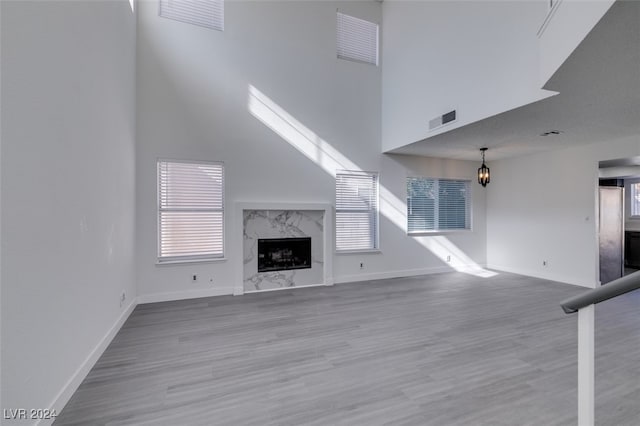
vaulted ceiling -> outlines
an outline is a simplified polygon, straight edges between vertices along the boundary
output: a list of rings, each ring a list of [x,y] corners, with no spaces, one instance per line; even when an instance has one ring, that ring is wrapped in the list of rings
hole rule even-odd
[[[602,142],[633,136],[640,136],[640,1],[617,1],[543,88],[559,92],[558,95],[390,151],[394,153],[472,160],[480,158],[478,150],[482,147],[488,147],[487,159],[492,160],[523,155],[541,151]],[[556,129],[560,134],[540,135]]]

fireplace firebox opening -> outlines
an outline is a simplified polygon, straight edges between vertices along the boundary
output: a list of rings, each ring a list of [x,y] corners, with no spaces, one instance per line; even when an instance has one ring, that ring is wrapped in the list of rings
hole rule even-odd
[[[301,238],[284,238],[258,239],[258,272],[263,272],[298,269],[307,269],[311,268],[311,237],[303,237]]]

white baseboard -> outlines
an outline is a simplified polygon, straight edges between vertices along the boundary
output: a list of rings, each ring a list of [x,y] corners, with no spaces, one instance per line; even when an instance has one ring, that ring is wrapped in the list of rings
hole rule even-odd
[[[321,287],[325,287],[329,285],[325,284],[320,283],[322,284],[312,284],[296,286],[288,287],[283,287],[273,288],[258,290],[244,291],[243,294],[251,294],[269,292],[285,290],[297,289],[306,288]]]
[[[138,295],[137,298],[138,304],[142,304],[181,300],[206,297],[229,295],[234,295],[234,287],[223,287],[221,288],[213,288],[207,289],[189,290],[173,292],[155,293]]]
[[[547,280],[588,288],[594,288],[587,282],[580,282],[574,277],[566,276],[561,274],[547,273],[540,273],[539,271],[529,270],[504,266],[501,265],[489,264],[487,268],[494,270],[526,276]]]
[[[218,288],[180,291],[138,295],[122,313],[118,319],[97,345],[56,397],[50,407],[57,412],[61,411],[111,342],[124,323],[133,311],[137,304],[141,304],[225,295],[234,295],[234,287]],[[455,272],[453,268],[445,266],[436,267],[357,274],[338,276],[328,280],[327,284],[319,284],[323,286],[353,282],[417,276],[448,272]],[[487,265],[489,269],[523,275],[575,285],[588,288],[588,285],[576,283],[574,279],[552,274],[540,274],[534,271],[527,271],[516,268],[505,267],[496,265]],[[35,423],[39,426],[50,426],[54,421],[43,419]],[[288,287],[287,289],[293,288],[316,287],[314,286],[302,286],[298,287]],[[255,293],[260,291],[243,293]]]
[[[455,272],[455,270],[446,266],[437,266],[439,267],[424,268],[405,270],[387,271],[383,272],[359,274],[346,275],[334,277],[334,283],[339,284],[353,282],[372,280],[407,277],[447,272]]]
[[[133,311],[137,305],[135,297],[130,304],[125,309],[102,339],[98,343],[58,394],[50,406],[51,410],[55,410],[56,413],[60,413],[101,356]],[[48,426],[52,424],[55,419],[42,419],[34,423],[38,426]]]

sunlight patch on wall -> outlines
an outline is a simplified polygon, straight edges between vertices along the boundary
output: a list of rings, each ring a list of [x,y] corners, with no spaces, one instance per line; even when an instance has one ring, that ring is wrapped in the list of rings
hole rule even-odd
[[[300,122],[263,93],[253,86],[249,85],[248,109],[250,113],[313,162],[335,178],[336,170],[346,170],[363,171],[360,167]],[[416,241],[453,269],[457,271],[480,277],[489,278],[498,274],[481,267],[443,235],[425,236],[411,237]],[[385,186],[379,185],[380,203],[380,213],[406,234],[407,218],[406,203],[394,195]]]
[[[467,255],[447,238],[443,235],[435,235],[431,236],[425,236],[411,237],[417,242],[430,251],[443,262],[457,271],[480,277],[487,278],[497,275],[497,273],[483,268],[475,262]],[[407,214],[406,203],[393,195],[385,186],[380,186],[380,212],[395,225],[406,233],[407,219]]]
[[[308,158],[334,177],[337,169],[347,170],[362,171],[358,166],[305,126],[256,88],[250,85],[249,92],[248,106],[250,113]]]

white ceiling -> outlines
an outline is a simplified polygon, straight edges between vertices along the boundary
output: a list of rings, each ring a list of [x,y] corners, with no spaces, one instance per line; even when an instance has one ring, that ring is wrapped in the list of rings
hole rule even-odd
[[[640,2],[618,0],[548,82],[544,89],[559,91],[557,95],[421,141],[390,151],[394,153],[469,160],[479,160],[481,147],[489,147],[487,161],[529,154],[541,151],[602,142],[614,139],[640,135]],[[550,129],[563,131],[560,135],[539,136]]]

